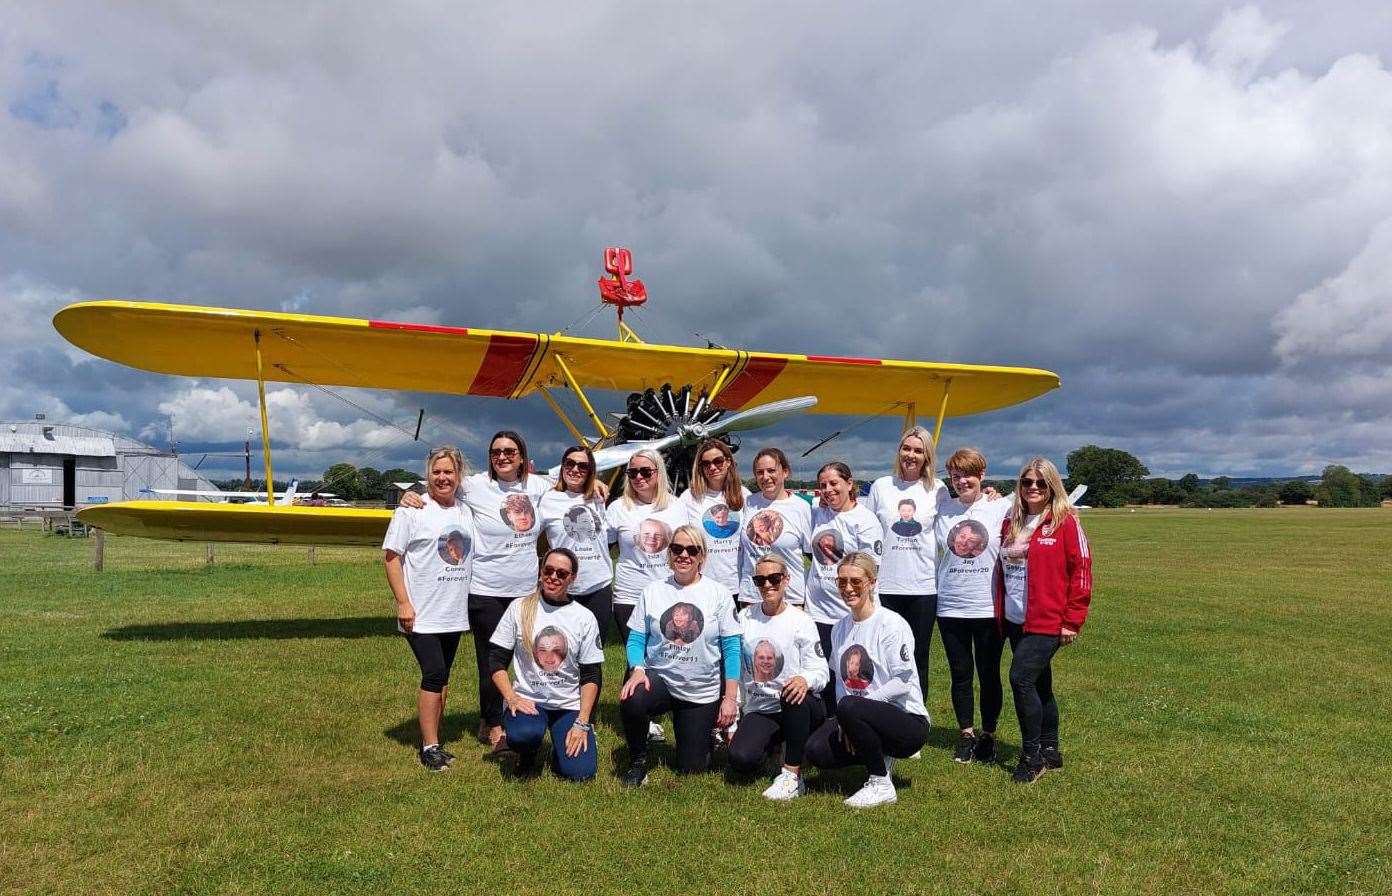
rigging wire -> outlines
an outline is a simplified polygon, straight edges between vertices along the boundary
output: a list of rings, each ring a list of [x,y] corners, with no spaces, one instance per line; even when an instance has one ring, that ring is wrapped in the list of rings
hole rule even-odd
[[[873,420],[883,416],[896,408],[905,406],[907,402],[899,401],[894,401],[880,411],[862,418],[843,428],[827,436],[802,453],[800,457],[806,457],[829,442]]]

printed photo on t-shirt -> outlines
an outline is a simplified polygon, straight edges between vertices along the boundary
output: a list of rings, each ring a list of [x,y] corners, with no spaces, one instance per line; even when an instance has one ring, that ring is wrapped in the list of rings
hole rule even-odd
[[[891,531],[897,535],[910,538],[918,536],[923,530],[923,525],[914,519],[916,504],[912,499],[901,499],[898,503],[898,520],[892,524]]]
[[[462,565],[468,556],[471,545],[468,537],[460,528],[452,527],[443,532],[437,539],[437,549],[440,557],[447,565],[454,566]]]
[[[583,504],[579,504],[568,510],[562,521],[563,528],[567,536],[578,541],[590,540],[594,538],[600,527],[597,514],[593,508]]]
[[[638,551],[652,555],[660,554],[667,549],[672,537],[670,528],[661,520],[654,518],[648,518],[641,523],[634,535],[634,544]]]
[[[515,532],[529,532],[535,525],[535,512],[530,497],[524,494],[508,494],[499,510],[500,515],[505,524]]]
[[[758,682],[768,682],[776,680],[784,667],[784,657],[772,641],[765,639],[759,641],[751,654],[745,654],[744,661],[753,681]]]
[[[533,657],[538,667],[547,672],[556,672],[560,667],[568,655],[568,649],[566,637],[560,629],[554,626],[547,626],[537,633],[533,641],[532,647]]]
[[[841,679],[846,690],[853,692],[867,690],[873,681],[875,672],[873,661],[865,647],[854,643],[843,652],[839,666]]]
[[[836,529],[828,529],[820,532],[814,536],[813,542],[814,550],[822,563],[828,565],[837,563],[843,558],[845,553],[841,535]]]
[[[707,534],[716,539],[725,539],[734,535],[738,530],[738,522],[731,519],[731,513],[729,507],[723,503],[713,505],[703,514],[702,527]]]
[[[691,644],[698,640],[704,627],[704,616],[699,607],[687,602],[679,602],[668,608],[659,619],[659,627],[664,639],[675,644]]]
[[[766,509],[755,514],[751,519],[746,528],[749,540],[756,546],[767,547],[773,544],[782,534],[784,522],[782,516],[776,510]]]
[[[947,541],[949,549],[954,555],[965,559],[974,558],[981,555],[989,545],[989,534],[984,524],[978,520],[962,520],[952,527],[948,534]]]

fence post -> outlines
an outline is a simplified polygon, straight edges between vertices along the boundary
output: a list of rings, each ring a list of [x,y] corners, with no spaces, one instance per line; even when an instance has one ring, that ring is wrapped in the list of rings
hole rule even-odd
[[[206,565],[210,566],[214,564],[214,547],[213,543],[206,543]]]
[[[101,572],[104,567],[104,548],[105,544],[104,531],[98,527],[95,531],[94,558],[94,567],[96,572]]]
[[[308,560],[311,565],[315,565],[317,561],[316,545],[310,545],[308,548]]]

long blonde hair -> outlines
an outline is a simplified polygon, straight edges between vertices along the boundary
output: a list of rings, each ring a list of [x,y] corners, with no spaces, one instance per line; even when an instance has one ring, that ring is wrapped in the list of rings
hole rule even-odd
[[[1021,469],[1016,479],[1009,519],[1006,541],[1013,541],[1024,527],[1024,520],[1028,513],[1019,486],[1019,480],[1031,471],[1036,471],[1048,482],[1050,490],[1050,502],[1044,513],[1048,523],[1044,530],[1046,534],[1052,534],[1067,516],[1076,516],[1076,511],[1069,499],[1058,469],[1049,459],[1036,457],[1029,460]]]
[[[918,479],[927,491],[931,492],[936,482],[936,447],[930,432],[921,425],[915,425],[903,433],[896,447],[893,468],[895,478],[902,479],[902,466],[899,456],[899,451],[907,437],[917,437],[924,447],[925,457]]]
[[[743,487],[731,448],[723,440],[711,438],[703,441],[694,455],[690,489],[693,496],[697,498],[703,498],[708,490],[701,459],[704,454],[713,449],[719,450],[726,461],[725,478],[722,492],[725,503],[731,511],[740,511],[744,505]]]
[[[671,491],[664,461],[658,452],[645,448],[634,453],[629,460],[640,457],[647,459],[655,465],[656,488],[652,504],[655,510],[665,510],[671,501]],[[638,503],[633,486],[633,480],[627,476],[627,464],[625,464],[625,480],[622,500],[626,509],[631,509]]]
[[[530,650],[532,645],[535,622],[541,599],[539,580],[538,587],[521,599],[519,607],[519,633],[525,647]],[[552,548],[541,558],[539,569],[544,566],[547,558],[556,554],[566,556],[570,562],[572,575],[570,581],[573,582],[578,573],[579,563],[577,556],[567,548]]]

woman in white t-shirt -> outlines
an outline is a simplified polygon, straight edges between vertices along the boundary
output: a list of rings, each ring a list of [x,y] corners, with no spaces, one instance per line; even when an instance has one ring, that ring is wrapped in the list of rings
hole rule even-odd
[[[702,575],[725,586],[738,601],[739,590],[741,525],[745,503],[750,493],[741,482],[730,445],[719,439],[706,439],[695,454],[690,480],[692,484],[680,499],[686,511],[688,523],[700,527],[705,535],[709,552]]]
[[[506,747],[502,723],[503,701],[487,670],[488,644],[497,625],[510,603],[535,589],[537,541],[542,531],[537,506],[551,484],[547,477],[528,474],[529,461],[526,444],[521,435],[512,431],[500,431],[489,442],[489,471],[465,478],[461,497],[472,511],[478,541],[469,596],[469,622],[474,641],[479,678],[480,716],[480,735],[498,752]]]
[[[949,665],[952,702],[960,733],[953,759],[961,763],[994,761],[996,756],[996,726],[1004,699],[1000,671],[1004,638],[995,618],[993,579],[999,550],[1001,526],[1012,505],[1010,498],[986,496],[981,485],[987,469],[986,457],[972,447],[956,450],[946,462],[949,479],[958,496],[940,504],[934,531],[939,546],[937,623]],[[973,673],[980,682],[981,730],[974,728]]]
[[[683,524],[672,534],[669,549],[671,577],[646,585],[630,618],[626,653],[632,672],[621,690],[620,711],[631,762],[621,781],[626,786],[638,786],[646,782],[649,731],[655,717],[671,712],[676,743],[676,768],[679,773],[704,772],[710,761],[713,728],[727,728],[736,718],[740,671],[740,639],[729,593],[721,585],[700,574],[707,550],[701,529]]]
[[[788,584],[786,598],[790,604],[801,606],[805,601],[806,584],[804,576],[796,574],[803,568],[804,556],[811,552],[811,507],[808,502],[788,491],[785,484],[790,474],[790,466],[784,453],[779,448],[769,447],[758,451],[753,460],[753,475],[759,492],[750,496],[745,504],[740,552],[740,600],[747,604],[761,599],[751,580],[755,563],[766,554],[775,553],[782,557],[793,575]]]
[[[552,548],[541,560],[537,591],[509,605],[490,640],[489,667],[492,680],[502,695],[506,709],[503,717],[508,745],[518,754],[517,775],[528,775],[538,771],[537,756],[546,732],[550,730],[554,768],[562,777],[576,781],[593,779],[597,769],[597,750],[591,717],[601,688],[604,657],[597,620],[589,610],[572,599],[567,590],[580,568],[576,555],[566,548]],[[507,667],[511,661],[516,680],[508,680]]]
[[[881,520],[883,547],[878,585],[880,606],[898,613],[909,623],[915,639],[915,661],[922,687],[927,690],[933,628],[937,613],[936,556],[935,526],[938,506],[950,497],[946,487],[935,477],[936,459],[932,435],[923,426],[914,426],[902,435],[896,452],[894,473],[877,479],[872,485],[864,505]]]
[[[729,766],[739,774],[755,774],[761,768],[771,748],[783,744],[783,769],[762,795],[771,800],[791,800],[806,793],[801,771],[806,743],[810,733],[825,720],[825,708],[817,693],[825,685],[829,672],[815,624],[804,611],[785,602],[785,594],[790,575],[784,559],[771,553],[757,561],[752,579],[764,599],[740,611],[743,707],[741,722],[729,748]]]
[[[665,580],[669,574],[667,552],[674,530],[686,522],[686,510],[672,494],[664,462],[657,452],[645,448],[631,456],[625,468],[625,483],[622,495],[607,508],[607,521],[612,539],[617,541],[619,549],[613,580],[613,615],[620,634],[627,632],[629,617],[643,590],[651,582]]]
[[[402,631],[422,671],[417,701],[421,740],[420,762],[431,771],[443,770],[454,757],[441,747],[439,727],[446,701],[448,680],[461,635],[468,630],[467,599],[476,539],[469,510],[457,497],[457,486],[464,469],[463,457],[454,446],[443,446],[430,451],[426,463],[428,498],[423,507],[400,506],[393,514],[383,545],[387,581],[397,604],[398,629]]]
[[[857,487],[851,470],[844,462],[825,463],[818,473],[818,487],[822,502],[812,510],[811,563],[807,571],[806,609],[817,626],[824,652],[829,656],[832,626],[850,612],[839,594],[836,582],[838,565],[844,556],[857,551],[868,553],[878,558],[881,550],[882,532],[878,518],[857,500]],[[836,693],[829,681],[821,693],[829,716],[834,710]]]
[[[838,589],[851,612],[833,628],[831,657],[835,668],[837,701],[834,715],[813,733],[807,747],[807,759],[821,769],[863,764],[870,774],[864,786],[845,801],[848,806],[863,808],[893,802],[898,798],[891,779],[892,758],[907,758],[920,750],[928,737],[929,721],[913,659],[913,634],[904,618],[876,605],[877,561],[867,553],[857,552],[846,555],[837,568]]]
[[[548,545],[554,548],[566,548],[575,554],[580,565],[569,586],[570,596],[596,616],[605,644],[611,613],[613,576],[609,550],[609,532],[606,517],[605,499],[607,492],[598,478],[593,452],[588,447],[576,445],[566,449],[562,456],[559,479],[554,487],[542,496],[539,511]]]

